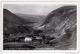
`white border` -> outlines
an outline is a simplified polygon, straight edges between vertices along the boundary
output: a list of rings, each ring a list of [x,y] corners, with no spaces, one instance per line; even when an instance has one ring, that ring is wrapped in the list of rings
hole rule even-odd
[[[79,6],[77,2],[2,2],[1,5],[2,3],[1,8],[1,15],[2,15],[0,19],[1,26],[0,24],[0,26],[1,30],[0,28],[1,32],[0,30],[1,35],[1,39],[2,45],[1,43],[2,46],[0,47],[2,51],[2,52],[6,53],[10,52],[8,53],[15,53],[13,52],[18,53],[35,53],[33,52],[39,53],[43,53],[41,52],[46,53],[56,53],[69,52],[79,52],[79,41],[78,36],[79,38],[79,33],[80,29],[79,29],[80,27],[78,25],[80,25],[79,21],[78,20],[80,20],[78,17],[79,15],[78,16],[79,13],[77,11],[77,29],[78,29],[77,36],[77,50],[3,50],[3,32],[2,33],[3,29],[3,5],[6,4],[72,4],[73,6],[73,4],[77,5],[77,8]],[[78,8],[78,10],[79,10],[79,9]],[[78,28],[78,27],[79,27],[79,28]]]
[[[9,2],[13,2],[17,1],[20,2],[25,1],[23,2],[27,1],[32,2],[37,2],[35,1],[40,2],[46,2],[44,1],[50,2],[48,1],[55,2],[63,2],[61,1],[65,2],[69,1],[67,2],[76,2],[80,0],[2,0],[0,1]]]

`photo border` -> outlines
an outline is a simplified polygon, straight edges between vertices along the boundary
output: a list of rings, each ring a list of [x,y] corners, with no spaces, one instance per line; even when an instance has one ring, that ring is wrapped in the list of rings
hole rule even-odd
[[[79,42],[79,36],[80,28],[79,30],[80,26],[79,28],[80,23],[79,19],[80,20],[78,16],[79,16],[78,13],[79,15],[78,9],[79,11],[79,4],[76,2],[1,2],[1,11],[0,9],[1,15],[1,20],[0,18],[1,22],[0,20],[1,26],[0,24],[1,32],[0,30],[1,36],[1,49],[2,53],[9,53],[7,52],[12,53],[35,53],[33,52],[40,53],[40,52],[43,53],[41,52],[46,53],[56,53],[54,52],[58,53],[69,52],[79,52],[80,48],[79,50],[80,47],[78,46],[80,45]],[[3,50],[3,5],[5,4],[68,4],[72,5],[70,4],[74,5],[73,4],[77,5],[77,50]]]

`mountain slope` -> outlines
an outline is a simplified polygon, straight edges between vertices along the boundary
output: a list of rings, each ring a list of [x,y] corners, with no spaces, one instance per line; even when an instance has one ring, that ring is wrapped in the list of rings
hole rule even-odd
[[[7,9],[3,9],[3,19],[4,29],[4,33],[10,34],[11,33],[20,32],[17,30],[21,30],[17,28],[19,27],[17,26],[26,26],[28,29],[32,27],[27,26],[34,23],[35,22],[32,22],[28,21],[30,20],[25,20],[17,16],[8,10]]]
[[[40,27],[43,27],[38,30],[40,30],[44,31],[44,34],[45,36],[54,37],[55,39],[49,41],[53,46],[55,42],[56,43],[57,43],[54,48],[57,49],[69,49],[70,47],[68,46],[74,44],[72,43],[76,43],[76,30],[77,26],[76,27],[77,23],[76,21],[78,20],[76,20],[77,16],[76,13],[77,11],[76,6],[64,6],[59,8],[55,10],[54,10],[50,13],[48,15],[43,23]],[[76,49],[76,46],[75,48],[76,44],[75,44],[75,46],[73,46],[73,49]],[[75,35],[73,35],[74,33]]]

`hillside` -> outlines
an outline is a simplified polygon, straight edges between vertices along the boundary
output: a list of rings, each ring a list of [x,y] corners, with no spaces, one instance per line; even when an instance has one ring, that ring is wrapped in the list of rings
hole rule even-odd
[[[42,27],[41,30],[43,30],[44,31],[44,35],[47,35],[47,36],[54,37],[55,39],[52,40],[49,42],[54,43],[54,42],[57,43],[56,46],[54,47],[55,49],[70,49],[68,48],[69,46],[66,46],[66,45],[72,45],[72,43],[76,43],[76,38],[77,36],[76,36],[76,28],[78,27],[76,25],[78,25],[76,24],[76,19],[77,17],[76,17],[77,15],[76,15],[76,6],[65,6],[57,9],[58,9],[54,10],[52,12],[48,14],[48,16],[46,17],[45,21],[42,24],[40,27]],[[75,49],[76,47],[75,47],[77,45],[73,46],[73,49]],[[73,35],[74,33],[75,35]],[[44,27],[43,27],[44,26]],[[74,32],[75,32],[75,33]],[[74,47],[75,47],[75,48]]]
[[[7,34],[12,34],[20,32],[21,29],[17,27],[23,27],[24,26],[28,29],[32,27],[29,26],[27,26],[35,23],[37,22],[32,22],[28,20],[22,19],[24,18],[18,17],[18,16],[14,14],[10,11],[6,9],[3,9],[3,19],[4,29],[4,33]],[[23,28],[23,30],[26,30],[24,28]],[[24,32],[24,31],[23,31],[23,32]]]

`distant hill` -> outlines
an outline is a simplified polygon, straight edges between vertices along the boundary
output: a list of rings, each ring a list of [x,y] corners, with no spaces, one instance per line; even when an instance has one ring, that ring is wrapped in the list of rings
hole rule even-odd
[[[44,20],[46,16],[42,15],[33,15],[27,14],[15,13],[16,15],[26,20],[27,21],[28,20],[32,22],[38,22],[34,24],[36,25],[34,26],[38,25],[42,24],[42,23]]]

